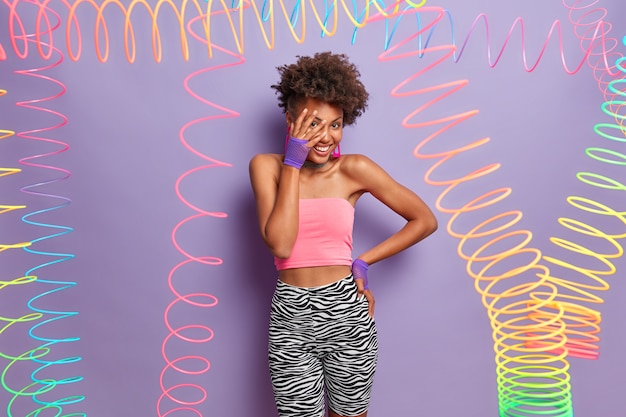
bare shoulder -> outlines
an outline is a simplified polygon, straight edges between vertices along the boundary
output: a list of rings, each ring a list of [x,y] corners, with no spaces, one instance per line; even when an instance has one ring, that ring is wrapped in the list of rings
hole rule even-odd
[[[282,155],[276,154],[257,154],[250,160],[249,167],[249,173],[251,185],[256,198],[262,200],[273,201],[279,182],[282,163]]]
[[[250,159],[250,165],[260,165],[271,164],[282,163],[282,154],[265,153],[257,154]]]
[[[366,188],[374,182],[391,180],[391,178],[387,172],[375,162],[367,156],[360,154],[349,154],[341,156],[341,170],[344,175],[361,184]]]
[[[276,174],[279,172],[282,165],[282,155],[278,154],[257,154],[250,160],[249,167],[251,175],[256,174],[260,175],[269,174]]]
[[[366,169],[373,166],[378,166],[375,162],[368,157],[362,154],[345,154],[340,158],[342,163],[340,168],[347,170],[349,174],[349,172],[355,169],[360,170]]]

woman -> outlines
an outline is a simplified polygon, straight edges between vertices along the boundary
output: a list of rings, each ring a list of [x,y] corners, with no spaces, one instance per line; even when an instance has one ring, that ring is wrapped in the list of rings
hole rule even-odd
[[[326,395],[329,417],[366,416],[377,358],[376,328],[373,320],[374,298],[368,287],[367,272],[368,266],[391,256],[422,240],[436,230],[437,222],[430,209],[415,193],[398,183],[368,157],[355,154],[339,156],[339,145],[342,139],[344,125],[352,125],[366,108],[368,95],[359,78],[360,73],[345,55],[325,52],[309,57],[298,57],[297,63],[279,67],[280,82],[273,86],[279,97],[279,105],[285,111],[288,136],[285,154],[258,154],[250,161],[250,178],[256,201],[261,235],[274,256],[279,278],[272,301],[269,336],[269,364],[275,398],[280,417],[324,417]],[[365,193],[369,193],[406,220],[406,224],[396,233],[352,260],[352,233],[355,203]]]

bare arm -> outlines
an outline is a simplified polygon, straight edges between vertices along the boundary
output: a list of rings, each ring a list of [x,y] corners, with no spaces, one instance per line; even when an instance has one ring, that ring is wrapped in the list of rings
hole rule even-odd
[[[260,230],[263,240],[270,249],[273,255],[279,258],[288,258],[291,254],[298,233],[299,215],[299,184],[300,170],[291,166],[283,164],[282,160],[277,155],[261,154],[252,158],[249,167],[251,183],[255,197]],[[290,131],[293,137],[308,140],[306,144],[309,148],[315,146],[324,136],[325,121],[313,124],[316,117],[317,111],[308,112],[306,107],[294,122],[290,123]]]
[[[361,155],[354,155],[346,166],[346,171],[354,180],[359,182],[364,192],[368,192],[406,220],[406,224],[398,231],[383,241],[363,253],[358,257],[370,265],[394,255],[413,245],[433,233],[437,228],[437,220],[428,206],[412,191],[397,182],[379,166],[368,158]]]
[[[299,169],[284,165],[275,155],[261,154],[252,158],[249,166],[251,183],[256,201],[257,213],[261,236],[273,255],[280,258],[285,258],[289,257],[297,236],[298,228]]]

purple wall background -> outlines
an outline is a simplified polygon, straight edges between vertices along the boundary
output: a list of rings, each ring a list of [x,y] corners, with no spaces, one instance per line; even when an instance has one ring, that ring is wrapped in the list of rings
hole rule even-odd
[[[169,271],[184,259],[171,243],[172,227],[194,213],[177,199],[173,186],[182,173],[206,163],[183,147],[177,134],[186,122],[220,113],[192,98],[183,88],[183,79],[194,71],[234,60],[217,51],[210,61],[199,43],[192,41],[190,61],[183,61],[173,19],[160,18],[165,60],[157,65],[152,58],[148,16],[136,15],[137,63],[127,64],[122,47],[122,20],[118,13],[110,12],[111,55],[107,64],[97,62],[91,38],[93,26],[83,22],[84,53],[79,62],[67,61],[46,73],[66,84],[68,92],[48,105],[68,117],[69,124],[47,135],[70,144],[69,152],[39,160],[71,171],[70,179],[37,189],[72,199],[71,205],[36,218],[75,229],[72,233],[40,243],[39,249],[76,254],[74,259],[38,271],[42,279],[75,281],[77,286],[39,300],[43,308],[74,310],[81,314],[49,324],[43,333],[51,337],[81,337],[79,342],[55,344],[53,357],[82,356],[82,361],[48,369],[49,377],[85,376],[81,383],[57,387],[49,398],[85,394],[85,401],[63,409],[98,416],[154,416],[162,368],[161,345],[168,333],[162,317],[173,296],[166,282]],[[201,355],[211,360],[211,371],[198,377],[168,373],[166,384],[193,382],[205,386],[209,398],[197,408],[206,416],[275,416],[265,359],[267,315],[276,274],[258,233],[247,171],[248,160],[258,152],[280,152],[284,121],[269,85],[276,81],[276,66],[321,49],[347,53],[358,66],[371,95],[369,110],[356,126],[345,131],[342,152],[367,154],[431,205],[442,190],[425,184],[422,177],[432,162],[415,159],[411,151],[426,135],[419,129],[405,129],[399,124],[407,113],[424,102],[426,97],[390,98],[390,89],[425,63],[419,60],[381,63],[376,59],[384,47],[384,26],[381,21],[360,30],[352,46],[350,24],[343,13],[337,35],[321,39],[309,14],[306,42],[298,46],[280,17],[277,21],[276,48],[267,50],[251,12],[246,15],[245,64],[194,77],[191,88],[203,97],[238,112],[241,117],[203,122],[187,130],[185,137],[198,151],[233,166],[205,169],[182,182],[182,195],[201,209],[228,213],[226,219],[202,218],[182,227],[176,240],[193,255],[223,258],[222,266],[188,265],[175,274],[176,288],[183,293],[211,293],[220,300],[216,308],[175,307],[169,317],[176,326],[200,323],[211,327],[216,335],[209,344],[171,343],[167,349],[170,356]],[[599,109],[603,99],[588,66],[572,77],[563,71],[554,38],[536,72],[526,73],[521,62],[519,28],[495,70],[487,65],[484,30],[475,33],[459,63],[448,62],[422,78],[424,85],[466,78],[471,84],[448,102],[442,114],[480,108],[480,115],[456,132],[472,139],[493,138],[472,160],[459,161],[459,172],[494,161],[503,165],[488,185],[509,185],[515,191],[507,204],[524,212],[523,226],[534,232],[533,244],[550,254],[549,237],[563,235],[556,218],[577,214],[564,200],[571,195],[594,195],[575,178],[576,172],[597,168],[583,153],[587,146],[602,146],[592,129],[597,122],[611,122]],[[496,416],[498,411],[491,331],[487,315],[456,251],[457,242],[444,231],[449,215],[437,213],[441,227],[434,236],[404,253],[371,268],[382,353],[370,415]],[[617,273],[607,278],[612,288],[601,295],[606,302],[596,308],[603,313],[601,352],[599,361],[571,359],[574,408],[578,417],[622,416],[626,345],[623,271],[626,261],[616,260]],[[499,48],[516,16],[525,18],[528,58],[533,63],[553,20],[560,19],[570,68],[583,58],[561,2],[530,1],[501,4],[485,1],[428,2],[451,11],[460,43],[475,17],[484,11],[489,18],[493,47]],[[16,101],[34,99],[59,90],[49,83],[12,72],[45,64],[36,54],[22,61],[9,48],[7,29],[1,28],[0,41],[10,57],[0,64],[0,87],[9,91],[0,101],[0,127],[19,132],[55,123],[58,118],[14,106]],[[20,193],[19,188],[61,176],[52,171],[24,166],[21,174],[0,178],[3,203],[27,204],[28,210],[0,215],[3,242],[34,240],[51,231],[19,222],[20,215],[59,204],[57,199]],[[360,201],[356,218],[355,255],[394,231],[400,223],[372,198]],[[0,167],[17,166],[18,159],[59,148],[45,143],[14,137],[0,141]],[[27,300],[50,287],[38,283],[0,290],[0,316],[25,315]],[[2,280],[16,277],[47,259],[15,250],[2,253]],[[26,335],[27,325],[19,325],[0,335],[2,352],[22,352],[38,345]],[[626,5],[620,0],[600,1],[617,39],[626,34]],[[23,387],[34,366],[16,364],[8,380]],[[213,41],[235,47],[227,27],[216,22]],[[599,200],[618,208],[625,198],[598,193]],[[23,414],[37,407],[24,397],[12,409]],[[623,168],[601,167],[605,175],[624,179]],[[442,42],[450,36],[445,24],[434,37]],[[0,408],[12,398],[0,389]],[[7,7],[0,7],[0,21],[7,22]],[[474,194],[454,196],[461,203]],[[93,15],[85,11],[85,22],[93,22]],[[407,33],[416,23],[406,23]]]

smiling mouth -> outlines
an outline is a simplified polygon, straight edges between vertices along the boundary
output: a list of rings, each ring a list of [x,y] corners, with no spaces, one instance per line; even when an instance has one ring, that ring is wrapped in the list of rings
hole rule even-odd
[[[315,150],[322,153],[326,152],[330,149],[330,145],[322,146],[317,145],[313,147]]]

